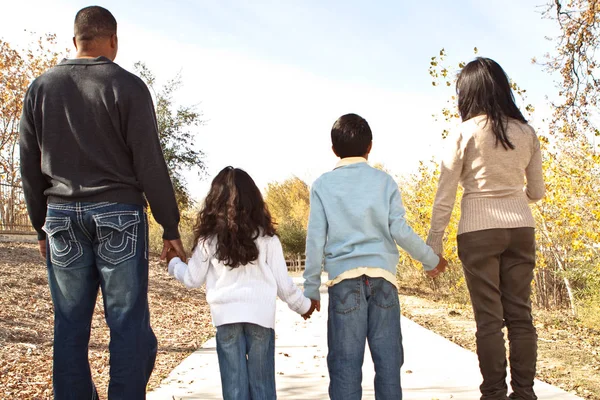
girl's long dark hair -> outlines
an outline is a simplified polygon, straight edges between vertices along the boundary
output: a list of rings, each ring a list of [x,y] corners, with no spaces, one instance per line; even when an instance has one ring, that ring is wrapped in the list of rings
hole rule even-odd
[[[458,96],[458,109],[462,120],[466,121],[477,116],[487,115],[487,123],[491,123],[491,129],[496,138],[496,146],[500,142],[506,150],[515,148],[509,139],[506,130],[509,118],[515,119],[523,123],[527,122],[515,103],[515,99],[507,75],[498,63],[488,58],[477,58],[465,66],[459,74],[456,87]]]
[[[231,167],[225,167],[214,179],[202,209],[199,214],[194,229],[194,248],[203,240],[213,240],[216,247],[215,257],[225,265],[234,268],[244,265],[257,260],[259,253],[254,239],[261,235],[270,236],[276,235],[275,228],[270,214],[260,191],[250,176],[243,170]]]

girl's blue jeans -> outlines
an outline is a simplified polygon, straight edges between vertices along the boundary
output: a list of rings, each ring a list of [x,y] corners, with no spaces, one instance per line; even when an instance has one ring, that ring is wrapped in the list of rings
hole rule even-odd
[[[274,359],[275,355],[275,330],[248,323],[236,323],[217,326],[217,349],[222,386],[223,400],[272,400],[276,398]]]

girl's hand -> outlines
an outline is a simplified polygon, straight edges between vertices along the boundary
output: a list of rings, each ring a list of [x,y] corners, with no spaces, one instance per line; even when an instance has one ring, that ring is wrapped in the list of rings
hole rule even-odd
[[[177,251],[173,248],[169,248],[166,253],[167,267],[168,265],[172,259],[179,256]]]

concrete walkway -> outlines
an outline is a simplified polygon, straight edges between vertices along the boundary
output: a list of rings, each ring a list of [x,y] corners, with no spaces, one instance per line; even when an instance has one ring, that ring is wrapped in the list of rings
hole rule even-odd
[[[403,399],[439,400],[451,399],[466,400],[479,399],[480,375],[477,358],[475,354],[416,324],[402,317],[402,329],[405,357],[405,362],[402,372]],[[276,328],[276,380],[278,399],[321,400],[328,399],[327,343],[326,332],[327,310],[327,294],[322,294],[321,312],[313,314],[310,320],[306,321],[288,309],[286,304],[278,301]],[[173,400],[186,399],[209,400],[222,398],[215,338],[205,342],[203,347],[184,360],[155,391],[148,394],[148,400]],[[537,380],[535,386],[539,400],[567,400],[580,398]],[[363,370],[363,399],[374,399],[373,382],[374,375],[372,362],[367,348]]]

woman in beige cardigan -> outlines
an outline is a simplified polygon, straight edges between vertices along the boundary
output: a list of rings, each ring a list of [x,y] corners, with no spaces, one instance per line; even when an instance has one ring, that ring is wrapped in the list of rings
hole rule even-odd
[[[535,262],[535,223],[528,203],[540,200],[545,192],[542,171],[542,163],[538,138],[517,107],[506,74],[495,61],[485,58],[478,58],[465,66],[459,75],[457,83],[458,107],[463,123],[447,140],[447,145],[441,166],[441,173],[427,242],[437,254],[442,254],[443,237],[454,206],[458,183],[464,188],[457,241],[458,249],[471,299],[477,326],[477,351],[483,382],[480,387],[482,400],[507,400],[506,369],[506,355],[502,327],[507,326],[510,345],[511,382],[513,392],[509,398],[528,400],[537,399],[533,389],[537,351],[537,335],[532,321],[530,296]]]

